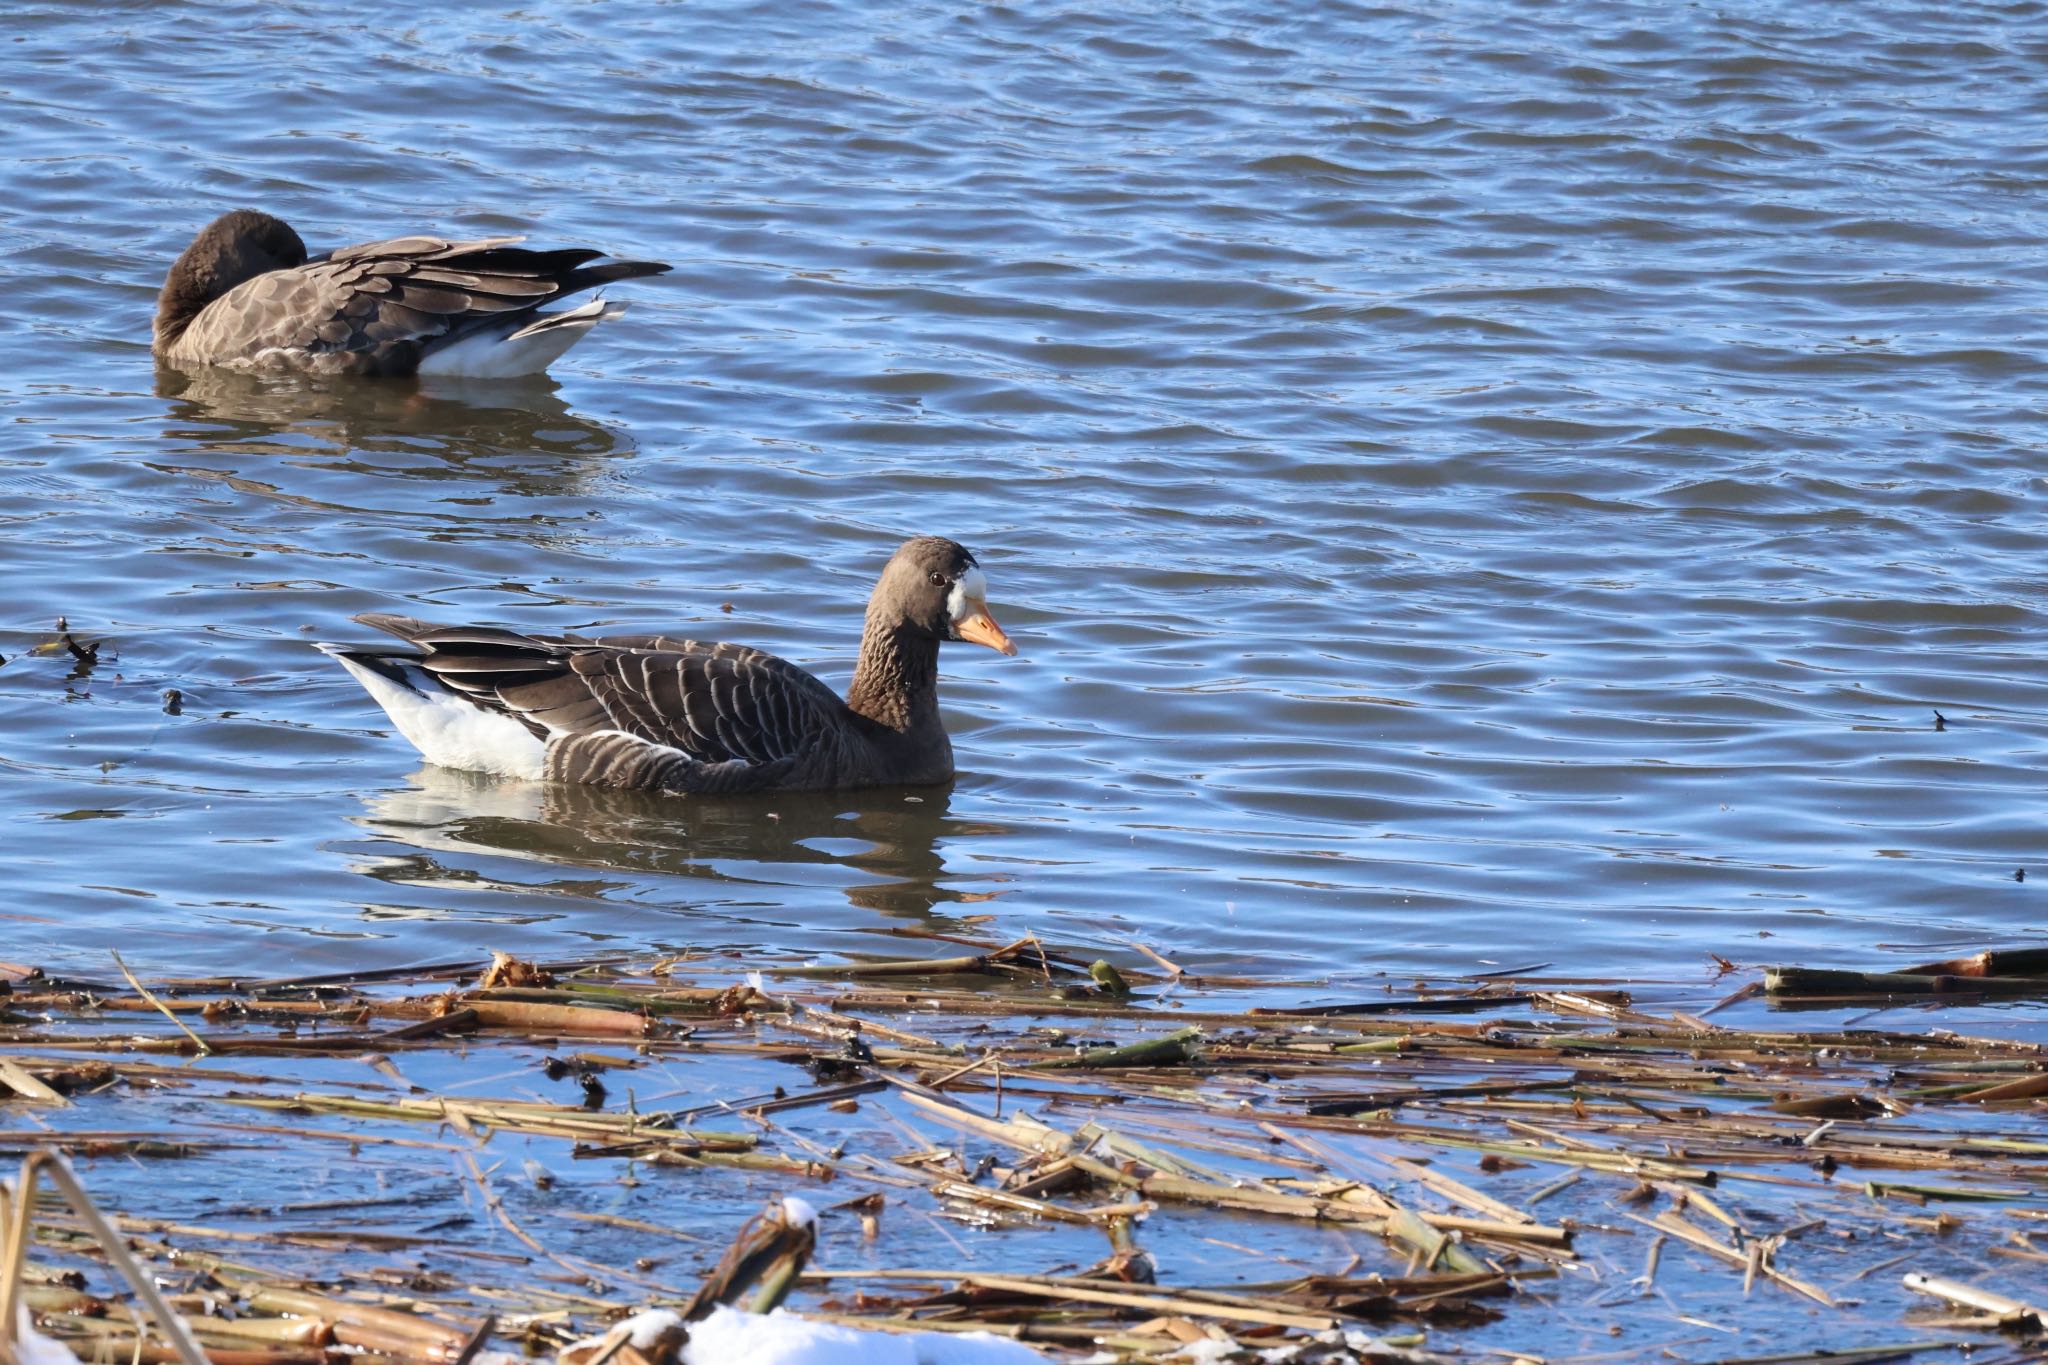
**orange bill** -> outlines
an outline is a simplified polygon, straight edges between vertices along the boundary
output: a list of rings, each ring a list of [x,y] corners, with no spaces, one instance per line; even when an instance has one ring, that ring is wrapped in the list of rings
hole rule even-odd
[[[983,605],[955,623],[955,628],[960,639],[990,647],[1007,656],[1015,656],[1018,652],[1017,648]]]

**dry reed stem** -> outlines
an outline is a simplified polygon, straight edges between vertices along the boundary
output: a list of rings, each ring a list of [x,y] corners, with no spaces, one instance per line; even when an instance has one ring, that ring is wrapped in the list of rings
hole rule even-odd
[[[580,1282],[621,1273],[545,1249],[545,1238],[511,1223],[470,1149],[376,1131],[392,1122],[458,1125],[485,1143],[500,1130],[576,1144],[576,1154],[851,1178],[915,1194],[901,1203],[918,1220],[969,1204],[993,1221],[1124,1228],[1153,1201],[1171,1201],[1205,1224],[1250,1213],[1395,1236],[1413,1271],[1445,1261],[1469,1273],[1381,1283],[1310,1277],[1266,1305],[1267,1311],[1315,1320],[1367,1299],[1389,1312],[1439,1312],[1538,1274],[1593,1274],[1574,1259],[1572,1219],[1538,1223],[1530,1208],[1571,1191],[1574,1212],[1639,1181],[1683,1201],[1734,1241],[1670,1212],[1639,1221],[1655,1230],[1628,1298],[1677,1289],[1663,1239],[1681,1240],[1728,1268],[1824,1304],[1831,1296],[1778,1264],[1805,1228],[1890,1236],[1994,1234],[1927,1207],[1966,1198],[2025,1215],[2047,1194],[2039,1097],[2048,1093],[2048,1061],[2038,1046],[1928,1032],[1727,1028],[1696,1014],[1655,1015],[1606,983],[1534,982],[1340,1006],[1305,1005],[1264,1012],[1176,1009],[1090,987],[1085,963],[1025,938],[1009,945],[919,932],[971,950],[971,957],[862,965],[909,972],[968,962],[945,988],[846,986],[847,974],[795,969],[775,999],[723,985],[679,986],[674,961],[653,978],[560,971],[555,985],[404,995],[406,975],[363,975],[364,989],[337,1000],[259,1000],[223,983],[180,983],[205,999],[68,993],[53,982],[29,1005],[84,1025],[9,1038],[19,1075],[75,1102],[119,1081],[183,1084],[216,1101],[334,1116],[350,1128],[187,1124],[177,1146],[231,1155],[246,1135],[461,1152],[494,1218]],[[665,1060],[787,1062],[829,1055],[835,1083],[665,1114],[477,1096],[309,1093],[282,1075],[185,1073],[137,1054],[183,1050],[198,1037],[94,1033],[95,1019],[147,1008],[175,1019],[204,1010],[212,1049],[296,1059],[545,1042],[572,1031],[632,1041],[636,1056],[607,1062],[663,1068]],[[1064,1287],[1120,1300],[1062,1297],[1048,1277],[960,1272],[916,1272],[940,1283],[1040,1283],[1042,1290],[972,1319],[1063,1341],[1130,1339],[1132,1314],[1188,1323],[1179,1299],[1230,1309],[1205,1290],[1069,1278]],[[879,1105],[881,1150],[847,1153],[806,1129],[882,1085],[901,1091],[916,1129],[902,1127]],[[1512,1201],[1482,1188],[1478,1174],[1537,1164],[1567,1167],[1566,1175]],[[723,1107],[762,1124],[761,1135],[692,1131],[676,1125]],[[1856,1203],[1836,1168],[1935,1174],[1870,1181],[1879,1202]],[[173,1145],[147,1130],[101,1128],[92,1136],[138,1154]],[[955,1292],[908,1308],[934,1327],[966,1323]],[[979,1146],[1001,1153],[994,1182],[970,1167]],[[2023,1269],[2041,1252],[2019,1243],[1995,1249]],[[188,1236],[229,1233],[181,1224],[140,1224]],[[590,1219],[644,1232],[660,1226],[613,1215]],[[868,1014],[911,1015],[921,1032],[881,1023]],[[487,1026],[498,1040],[461,1041],[452,1031]],[[341,1234],[307,1234],[295,1244],[344,1246]],[[1741,1180],[1744,1198],[1733,1204],[1716,1187]],[[1041,1031],[1054,1020],[1087,1043]],[[1580,1225],[1580,1239],[1621,1232]],[[0,1093],[25,1091],[11,1071]],[[688,1037],[668,1020],[690,1014]]]

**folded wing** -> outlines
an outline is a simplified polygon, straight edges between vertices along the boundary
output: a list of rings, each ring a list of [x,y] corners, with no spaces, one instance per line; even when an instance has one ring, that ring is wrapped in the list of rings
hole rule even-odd
[[[302,266],[259,274],[219,298],[194,320],[178,350],[212,362],[265,354],[299,357],[310,367],[357,373],[411,373],[428,344],[478,328],[515,329],[550,302],[609,282],[662,273],[669,267],[654,262],[600,261],[604,253],[583,247],[539,252],[518,247],[513,237],[457,242],[420,235],[348,247]]]
[[[547,742],[548,777],[597,785],[670,790],[735,791],[776,782],[800,765],[821,761],[845,732],[844,705],[828,687],[796,666],[757,649],[728,643],[708,644],[666,636],[538,637],[487,628],[437,626],[374,613],[356,619],[406,640],[423,652],[417,664],[445,687],[481,707],[511,716]]]

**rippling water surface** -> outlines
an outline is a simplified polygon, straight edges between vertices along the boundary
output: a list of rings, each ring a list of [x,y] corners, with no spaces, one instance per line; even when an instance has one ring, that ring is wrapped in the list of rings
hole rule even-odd
[[[2040,932],[2044,748],[2044,478],[2048,17],[2041,5],[1809,6],[714,4],[475,8],[287,3],[17,7],[1,50],[1,516],[0,831],[10,883],[0,937],[11,960],[102,965],[110,944],[162,971],[293,970],[625,944],[808,954],[874,949],[892,924],[1152,946],[1197,969],[1296,974],[1466,971],[1545,959],[1597,971],[1698,973],[1707,955],[1817,960]],[[943,688],[962,772],[951,789],[705,803],[543,789],[424,768],[352,681],[308,647],[372,608],[534,628],[673,627],[768,646],[844,685],[870,581],[899,538],[926,531],[974,546],[1023,659],[949,648]],[[201,222],[245,203],[288,217],[317,248],[402,232],[515,233],[675,262],[540,386],[449,391],[154,374],[146,328],[161,272]],[[59,615],[105,648],[94,669],[37,647]]]

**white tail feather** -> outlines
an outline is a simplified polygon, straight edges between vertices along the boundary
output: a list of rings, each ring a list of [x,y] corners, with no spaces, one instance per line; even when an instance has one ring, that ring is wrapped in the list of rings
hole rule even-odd
[[[417,372],[420,376],[480,379],[518,378],[542,373],[595,324],[622,314],[627,304],[593,299],[574,308],[538,314],[511,333],[490,329],[475,331],[445,345],[430,348],[421,358]]]
[[[542,777],[544,742],[511,717],[489,712],[448,691],[422,669],[398,659],[387,660],[404,672],[403,684],[347,656],[347,646],[321,644],[316,647],[331,655],[358,680],[385,712],[397,730],[432,763],[465,770],[536,780]]]

